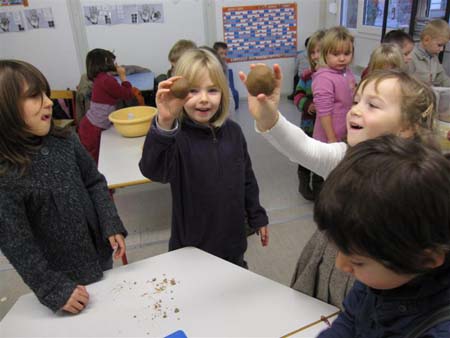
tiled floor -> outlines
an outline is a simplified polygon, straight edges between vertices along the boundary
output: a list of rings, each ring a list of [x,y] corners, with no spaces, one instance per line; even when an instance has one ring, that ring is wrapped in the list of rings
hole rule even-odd
[[[298,181],[296,173],[297,166],[279,153],[259,135],[254,130],[253,121],[247,111],[247,101],[241,101],[239,110],[233,117],[240,124],[246,136],[255,174],[259,183],[261,204],[268,210],[270,221],[270,245],[265,248],[261,247],[258,236],[250,236],[246,258],[252,271],[289,286],[289,284],[298,256],[315,228],[312,218],[312,203],[304,200],[298,193]],[[129,262],[166,252],[170,226],[171,202],[169,186],[156,183],[151,183],[138,186],[118,189],[115,195],[115,200],[120,214],[130,234],[127,240]],[[4,257],[0,257],[0,320],[7,312],[19,296],[29,291],[15,272],[7,263]],[[291,101],[282,100],[280,110],[288,119],[295,123],[299,123],[299,114]]]

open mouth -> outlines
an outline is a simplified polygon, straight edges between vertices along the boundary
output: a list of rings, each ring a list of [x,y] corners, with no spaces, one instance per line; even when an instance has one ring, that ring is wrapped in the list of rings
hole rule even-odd
[[[50,120],[52,115],[50,114],[44,114],[41,118],[41,120],[45,121],[49,121]]]
[[[207,115],[210,111],[210,109],[208,108],[197,108],[196,110],[198,114],[205,115]]]
[[[363,127],[353,122],[350,122],[349,125],[350,128],[354,130],[359,130],[363,129]]]

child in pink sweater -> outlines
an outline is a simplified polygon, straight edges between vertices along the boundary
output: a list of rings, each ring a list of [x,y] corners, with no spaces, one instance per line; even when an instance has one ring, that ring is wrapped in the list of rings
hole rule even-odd
[[[348,66],[351,62],[353,57],[353,44],[354,38],[345,27],[334,27],[327,31],[321,43],[321,55],[319,63],[319,68],[313,76],[312,90],[316,109],[316,121],[313,134],[313,138],[327,143],[331,143],[341,141],[346,135],[346,115],[352,106],[353,98],[353,93],[355,86],[355,78]]]

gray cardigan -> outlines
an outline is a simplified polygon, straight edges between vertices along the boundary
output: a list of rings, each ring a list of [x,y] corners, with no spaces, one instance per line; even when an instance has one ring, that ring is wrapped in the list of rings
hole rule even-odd
[[[111,259],[112,250],[108,241],[109,236],[120,233],[127,234],[109,194],[104,176],[99,173],[93,160],[80,143],[77,137],[73,135],[67,138],[48,136],[44,137],[41,146],[36,154],[32,156],[32,165],[23,176],[12,172],[0,177],[0,249],[42,303],[54,311],[61,309],[69,298],[77,284],[85,285],[99,280],[102,276],[102,264]]]
[[[431,57],[423,48],[418,45],[416,45],[412,53],[412,59],[408,66],[410,74],[423,81],[433,86],[444,87],[450,87],[450,78],[447,74],[445,70],[439,60],[437,55]]]

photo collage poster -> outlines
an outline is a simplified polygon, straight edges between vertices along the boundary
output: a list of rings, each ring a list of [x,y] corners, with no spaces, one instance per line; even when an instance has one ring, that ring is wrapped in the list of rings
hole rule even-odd
[[[126,5],[94,5],[84,6],[84,11],[85,25],[89,26],[98,25],[136,24],[155,23],[164,23],[163,10],[163,4],[128,4]]]
[[[55,28],[55,21],[53,15],[52,8],[48,7],[49,8],[26,9],[22,11],[0,11],[0,34],[9,33],[19,32],[23,32],[27,30],[32,30],[46,28]]]

